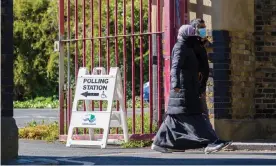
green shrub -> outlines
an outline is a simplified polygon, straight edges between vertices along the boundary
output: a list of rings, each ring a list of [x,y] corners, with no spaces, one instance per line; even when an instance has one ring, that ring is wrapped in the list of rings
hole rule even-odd
[[[57,140],[59,135],[58,128],[58,123],[56,122],[51,124],[45,125],[47,124],[38,124],[34,121],[30,123],[29,124],[28,126],[24,128],[20,128],[19,131],[19,138],[24,139],[42,140],[45,140],[51,142]]]
[[[46,98],[42,97],[38,97],[33,100],[21,101],[16,101],[12,102],[14,103],[14,108],[58,108],[59,104],[59,101],[56,99],[54,99],[50,97]]]

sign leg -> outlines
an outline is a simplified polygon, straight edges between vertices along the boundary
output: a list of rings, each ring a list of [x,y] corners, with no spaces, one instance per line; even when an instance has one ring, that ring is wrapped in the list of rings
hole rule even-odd
[[[103,149],[106,148],[107,143],[108,139],[109,128],[111,127],[109,127],[110,123],[110,118],[109,116],[108,121],[109,121],[105,128],[104,129],[103,135],[101,148]]]
[[[125,111],[124,113],[121,109],[121,115],[120,113],[122,126],[123,130],[125,144],[126,143],[129,141],[128,130],[127,121]]]
[[[70,147],[71,145],[71,143],[73,135],[73,130],[74,128],[73,127],[69,127],[67,139],[66,147]]]

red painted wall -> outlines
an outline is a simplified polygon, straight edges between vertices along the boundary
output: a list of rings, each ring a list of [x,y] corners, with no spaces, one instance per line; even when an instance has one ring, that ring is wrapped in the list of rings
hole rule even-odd
[[[165,0],[164,3],[164,10],[163,14],[164,20],[164,36],[163,40],[164,44],[163,50],[164,64],[164,83],[165,93],[164,91],[165,99],[165,109],[167,109],[168,100],[170,87],[170,62],[171,52],[174,45],[176,41],[176,37],[178,32],[179,27],[184,24],[188,23],[188,0]]]

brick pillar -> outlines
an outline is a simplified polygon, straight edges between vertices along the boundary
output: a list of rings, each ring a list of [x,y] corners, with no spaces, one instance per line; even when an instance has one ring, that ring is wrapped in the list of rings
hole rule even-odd
[[[255,51],[256,59],[256,70],[257,74],[256,87],[256,112],[257,110],[256,118],[276,118],[276,67],[276,31],[275,27],[276,25],[276,21],[273,21],[276,17],[275,9],[276,1],[272,0],[256,0],[255,8],[256,12],[255,21],[255,37],[256,43],[255,41],[256,47]],[[266,12],[270,10],[272,12]]]
[[[255,112],[254,103],[255,77],[255,69],[254,44],[252,34],[253,32],[241,31],[213,30],[213,43],[211,46],[212,53],[209,54],[209,58],[212,63],[211,77],[212,78],[209,84],[209,98],[208,103],[212,103],[212,107],[214,110],[215,120],[214,124],[218,135],[223,139],[239,141],[253,140],[257,138],[259,134],[254,134],[258,125],[254,119]]]
[[[231,119],[231,98],[230,89],[231,85],[230,76],[230,52],[231,52],[229,44],[230,40],[229,32],[224,30],[215,30],[212,32],[213,36],[213,43],[211,46],[211,52],[209,55],[209,59],[211,62],[210,66],[211,70],[210,77],[208,85],[209,85],[207,92],[207,99],[208,103],[212,103],[212,106],[209,105],[211,115],[214,114],[216,119]]]
[[[203,17],[207,23],[207,28],[212,31],[214,42],[210,49],[210,57],[212,72],[208,85],[207,101],[211,114],[215,114],[214,123],[215,129],[220,138],[224,139],[238,141],[276,140],[276,131],[275,110],[274,106],[276,101],[274,94],[276,90],[275,81],[275,51],[275,29],[276,21],[272,21],[276,19],[274,8],[276,4],[276,0],[203,0],[190,0],[190,18]]]
[[[275,12],[276,0],[255,0],[255,31],[254,35],[255,39],[255,54],[256,64],[255,66],[256,74],[255,103],[256,112],[255,116],[255,120],[259,122],[262,129],[261,136],[262,139],[272,140],[275,141],[276,139],[276,41],[276,10]]]
[[[14,58],[13,51],[13,0],[1,0],[1,30],[2,34],[1,43],[1,161],[8,160],[18,157],[18,129],[16,125],[15,121],[13,117],[13,62]]]

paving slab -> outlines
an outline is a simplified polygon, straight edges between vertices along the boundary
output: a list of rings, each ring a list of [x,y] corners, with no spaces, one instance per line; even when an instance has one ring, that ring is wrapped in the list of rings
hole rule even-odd
[[[158,153],[147,148],[124,149],[117,146],[109,146],[105,149],[101,149],[97,147],[73,146],[69,148],[64,146],[66,145],[60,142],[50,143],[43,141],[19,140],[19,159],[12,161],[6,164],[15,165],[203,165],[201,164],[208,165],[276,165],[276,151],[272,151],[268,150],[264,151],[250,151],[246,150],[240,151],[224,151],[208,155],[205,155],[201,149],[197,150],[167,154]]]

